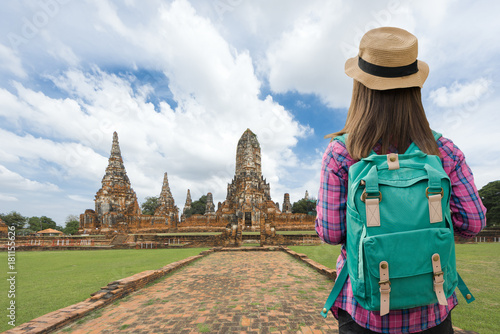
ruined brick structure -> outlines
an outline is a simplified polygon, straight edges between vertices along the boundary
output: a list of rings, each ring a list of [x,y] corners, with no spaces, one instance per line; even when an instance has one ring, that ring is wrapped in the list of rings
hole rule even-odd
[[[159,206],[153,216],[147,215],[142,215],[135,192],[132,188],[124,166],[119,145],[117,132],[114,132],[112,146],[107,168],[104,176],[102,180],[102,186],[97,192],[95,196],[95,210],[86,210],[84,214],[80,215],[80,227],[79,232],[82,234],[90,234],[120,232],[134,232],[138,230],[142,230],[161,231],[171,229],[175,229],[178,221],[178,209],[175,205],[168,183],[167,175],[165,172],[162,190],[159,200]]]
[[[101,222],[101,229],[111,229],[115,228],[117,224],[125,222],[129,216],[139,216],[141,212],[135,192],[132,188],[124,166],[118,141],[118,135],[114,131],[111,152],[105,174],[102,180],[102,186],[95,195],[95,212],[97,216],[97,220]]]
[[[290,202],[290,198],[288,193],[285,193],[284,195],[284,199],[282,208],[282,212],[285,213],[292,213],[292,204]]]
[[[8,227],[0,217],[0,238],[7,238],[8,234]]]
[[[230,217],[232,221],[237,221],[247,229],[260,230],[261,220],[265,220],[269,215],[275,215],[280,213],[270,195],[270,186],[263,177],[261,167],[261,154],[260,145],[255,134],[248,128],[241,137],[237,145],[235,175],[231,183],[228,187],[226,200],[222,204],[217,213],[223,217]]]
[[[262,240],[275,243],[279,239],[275,231],[284,230],[314,230],[314,217],[303,214],[292,214],[289,194],[285,194],[282,213],[278,203],[273,202],[270,195],[270,186],[262,175],[260,145],[255,134],[248,128],[241,137],[237,145],[235,175],[230,184],[228,184],[226,200],[218,205],[216,211],[211,192],[207,194],[207,203],[204,215],[196,214],[186,218],[184,214],[191,206],[192,202],[189,189],[187,193],[186,204],[179,222],[179,211],[172,196],[168,182],[167,173],[165,173],[158,207],[153,216],[142,215],[136,197],[126,173],[119,146],[116,131],[113,136],[113,141],[109,163],[102,181],[102,186],[95,196],[95,210],[87,210],[80,217],[80,233],[135,232],[188,232],[217,231],[227,233],[229,230],[236,240],[241,240],[242,231],[259,231],[266,235]]]
[[[188,189],[187,192],[186,201],[184,207],[183,212],[184,214],[187,210],[191,209],[192,200],[191,198],[190,189]]]
[[[285,194],[285,200],[283,204],[283,213],[279,209],[279,204],[271,199],[270,192],[270,186],[262,175],[261,164],[261,154],[260,145],[255,134],[248,128],[241,137],[237,145],[236,156],[235,176],[227,188],[226,201],[219,203],[216,214],[194,215],[185,219],[179,226],[179,231],[223,231],[227,228],[231,229],[233,235],[245,231],[260,231],[265,234],[272,232],[272,237],[276,236],[276,231],[283,230],[309,230],[314,229],[314,217],[303,214],[292,214],[289,194]],[[211,193],[207,197],[207,208],[212,201]],[[263,239],[269,240],[270,236]]]
[[[165,225],[176,229],[179,218],[179,210],[175,203],[174,199],[171,192],[168,181],[167,173],[165,171],[164,178],[162,188],[158,202],[159,205],[155,211],[154,216],[156,217],[155,221],[156,220],[162,219],[158,217],[166,217]]]
[[[207,199],[205,211],[205,215],[211,215],[215,214],[215,206],[213,201],[213,197],[212,193],[209,192],[207,195]]]
[[[191,209],[192,200],[191,198],[190,189],[188,189],[185,203],[180,219],[181,219],[181,222],[184,222],[186,217],[186,212]]]

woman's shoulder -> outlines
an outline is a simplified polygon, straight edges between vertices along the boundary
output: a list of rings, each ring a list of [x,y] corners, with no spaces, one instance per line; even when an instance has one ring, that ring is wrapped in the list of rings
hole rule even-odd
[[[325,152],[324,159],[331,160],[336,165],[334,169],[339,170],[344,170],[346,173],[350,166],[356,162],[350,155],[346,147],[345,140],[337,137],[332,139],[327,148]]]
[[[438,148],[441,154],[441,158],[443,165],[444,169],[455,169],[457,165],[461,164],[465,158],[463,153],[453,141],[447,137],[441,136],[437,141]]]
[[[343,159],[352,160],[347,149],[344,137],[337,137],[332,139],[328,146],[327,151],[331,152],[334,157],[342,157]]]
[[[452,157],[458,155],[463,155],[462,151],[461,151],[455,143],[450,139],[446,137],[442,136],[437,139],[437,143],[438,147],[442,154],[444,153],[444,155]]]

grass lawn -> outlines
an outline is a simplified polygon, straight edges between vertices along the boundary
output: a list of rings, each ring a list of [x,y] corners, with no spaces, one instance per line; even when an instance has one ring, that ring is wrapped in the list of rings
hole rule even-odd
[[[185,232],[181,233],[150,233],[134,234],[131,235],[147,235],[166,236],[170,236],[174,237],[179,236],[190,236],[192,235],[197,236],[195,235],[202,236],[219,235],[222,233],[220,232]]]
[[[308,231],[277,231],[277,234],[286,235],[312,235],[317,236],[317,235],[316,231],[312,230]]]
[[[276,231],[277,234],[284,235],[312,235],[317,236],[317,233],[314,231]],[[260,235],[260,232],[246,231],[242,232],[243,235]]]
[[[130,276],[145,270],[158,269],[170,263],[195,255],[209,248],[188,248],[184,249],[154,249],[132,250],[55,251],[33,252],[16,252],[16,326],[55,310],[71,305],[89,298],[91,293],[95,292],[112,281]],[[8,271],[7,266],[7,252],[0,252],[0,260],[2,272],[0,284],[0,307],[1,311],[0,332],[12,328],[8,323],[7,310],[9,299],[7,297],[8,283],[5,278]]]
[[[475,331],[481,334],[494,334],[499,333],[500,323],[500,280],[500,243],[481,243],[477,244],[456,244],[457,267],[461,276],[477,300],[468,305],[457,289],[457,294],[459,301],[459,305],[453,310],[452,314],[453,324],[461,329]],[[326,266],[331,268],[335,268],[336,260],[340,251],[340,246],[335,246],[323,244],[319,246],[295,246],[289,248],[299,253],[303,253],[313,260]]]

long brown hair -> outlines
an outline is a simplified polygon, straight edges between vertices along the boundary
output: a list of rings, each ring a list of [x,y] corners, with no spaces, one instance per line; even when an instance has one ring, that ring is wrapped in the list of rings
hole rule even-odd
[[[353,159],[358,160],[368,155],[377,142],[381,141],[381,153],[385,154],[391,144],[397,148],[399,153],[404,153],[412,141],[425,153],[440,156],[439,150],[430,127],[422,104],[420,87],[401,88],[388,90],[372,90],[354,79],[352,98],[345,125],[342,130],[326,137],[333,137],[348,133],[346,144],[347,150]]]

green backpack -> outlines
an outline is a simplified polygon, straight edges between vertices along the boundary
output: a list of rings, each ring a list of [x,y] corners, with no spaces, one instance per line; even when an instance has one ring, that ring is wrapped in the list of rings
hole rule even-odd
[[[348,175],[348,193],[346,215],[347,234],[346,241],[347,261],[337,279],[330,295],[321,313],[325,317],[335,301],[349,274],[355,299],[364,308],[370,311],[380,311],[381,317],[394,309],[405,309],[437,303],[447,306],[447,298],[451,296],[457,285],[469,304],[474,299],[456,271],[454,235],[449,203],[451,187],[449,178],[443,168],[439,157],[423,153],[413,142],[404,154],[377,155],[373,150],[370,155],[351,166]],[[344,143],[348,135],[344,135],[336,138]],[[435,140],[442,136],[434,132]]]

